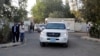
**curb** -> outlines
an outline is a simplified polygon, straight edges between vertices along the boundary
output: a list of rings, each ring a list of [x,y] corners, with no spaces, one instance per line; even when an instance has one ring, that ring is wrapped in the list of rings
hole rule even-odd
[[[92,41],[99,42],[100,42],[100,39],[94,38],[92,38],[88,36],[82,36],[84,37],[80,37],[83,39]]]
[[[20,42],[15,42],[17,43],[10,43],[4,44],[0,44],[0,48],[6,48],[10,47],[17,46],[21,44]]]

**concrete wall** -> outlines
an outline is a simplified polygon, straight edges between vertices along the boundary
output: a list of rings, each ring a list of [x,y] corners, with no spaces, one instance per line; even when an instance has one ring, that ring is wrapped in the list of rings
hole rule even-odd
[[[87,32],[87,24],[84,22],[80,23],[76,22],[75,25],[75,31],[83,32]]]
[[[75,21],[73,20],[67,20],[63,21],[67,24],[65,25],[71,29],[69,31],[73,32],[74,31]]]

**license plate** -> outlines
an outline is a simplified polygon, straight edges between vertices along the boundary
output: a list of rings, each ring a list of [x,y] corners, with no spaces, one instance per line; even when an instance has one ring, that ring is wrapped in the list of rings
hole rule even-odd
[[[54,38],[50,38],[51,43],[52,42],[55,42],[57,40]]]

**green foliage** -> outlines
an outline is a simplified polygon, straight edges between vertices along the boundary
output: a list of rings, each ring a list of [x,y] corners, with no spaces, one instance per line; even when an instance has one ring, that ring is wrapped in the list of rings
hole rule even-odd
[[[65,18],[75,18],[74,14],[71,13],[70,8],[68,3],[66,3],[66,5],[64,7],[63,11]]]
[[[34,23],[40,23],[41,19],[34,19]]]
[[[11,5],[11,0],[6,0],[3,2],[7,5]]]
[[[18,17],[21,21],[25,20],[26,17],[27,19],[27,13],[26,9],[27,5],[27,0],[18,0],[19,2],[19,6],[18,13]]]
[[[44,0],[43,1],[46,6],[45,5],[46,8],[47,18],[50,12],[51,13],[55,11],[63,11],[63,7],[62,0],[45,0],[47,1]]]
[[[9,26],[7,22],[9,21],[7,20],[11,18],[11,0],[5,0],[1,2],[2,7],[1,5],[0,8],[0,18],[4,24],[2,29],[0,29],[0,43],[4,43],[8,42],[8,36],[10,31]]]
[[[8,42],[9,36],[11,36],[9,34],[10,33],[10,29],[9,29],[9,21],[20,21],[27,17],[27,11],[26,11],[26,2],[27,2],[27,0],[18,0],[19,3],[19,8],[11,5],[11,0],[2,0],[2,1],[0,1],[0,18],[4,24],[3,28],[0,30],[0,44],[2,42],[4,43],[4,42]],[[3,22],[3,21],[6,21],[6,22]],[[10,20],[8,21],[8,20]]]
[[[90,35],[97,38],[100,38],[99,34],[100,36],[100,12],[99,14],[100,10],[100,0],[90,0],[92,1],[88,0],[82,0],[82,1],[84,5],[82,11],[81,9],[81,14],[84,19],[88,22],[92,22],[93,25],[90,30]]]
[[[91,37],[100,38],[100,25],[98,26],[99,25],[95,25],[91,27],[89,31]]]
[[[88,20],[86,21],[91,21],[93,23],[99,23],[100,21],[99,17],[100,19],[100,13],[97,12],[100,12],[100,1],[98,0],[94,0],[90,1],[88,0],[84,0],[83,3],[84,3],[83,12],[82,11],[84,19]]]
[[[17,13],[17,17],[16,15],[14,19],[17,19],[17,21],[21,21],[25,19],[27,16],[27,11],[24,9],[18,9]]]
[[[0,6],[0,18],[4,18],[3,17],[7,18],[11,18],[11,13],[10,8],[11,4],[11,0],[3,0],[5,1],[0,1],[2,6]]]
[[[49,17],[52,18],[64,18],[64,16],[63,12],[55,11],[54,12],[49,14]]]
[[[4,43],[8,42],[8,41],[10,30],[9,26],[5,24],[2,29],[1,31],[0,29],[0,43]]]
[[[45,15],[45,5],[41,2],[39,3],[32,8],[32,14],[34,15],[34,19],[42,20],[43,18],[43,21],[46,16]]]
[[[100,12],[99,14],[100,10],[100,0],[90,0],[92,1],[88,0],[80,0],[83,2],[83,6],[82,7],[84,8],[77,10],[79,11],[72,11],[73,14],[75,14],[76,18],[82,18],[80,17],[85,18],[83,19],[87,22],[91,22],[92,24],[92,25],[89,31],[91,37],[100,38]],[[79,0],[75,0],[77,1]],[[77,4],[77,6],[78,6],[78,5]]]
[[[8,19],[10,20],[8,21],[14,21],[16,17],[19,19],[16,19],[17,21],[22,20],[27,17],[27,11],[25,10],[26,8],[26,4],[27,0],[18,0],[19,4],[19,8],[11,5],[11,0],[4,0],[1,4],[2,6],[0,8],[0,18],[4,18],[4,17]]]
[[[75,16],[74,15],[70,13],[70,9],[68,4],[64,5],[63,6],[62,0],[37,0],[37,2],[35,6],[33,7],[31,11],[34,18],[35,19],[39,19],[40,21],[44,21],[45,18],[50,17],[58,17],[57,12],[59,15],[59,17],[67,18],[65,17],[69,18],[70,16],[71,18]]]

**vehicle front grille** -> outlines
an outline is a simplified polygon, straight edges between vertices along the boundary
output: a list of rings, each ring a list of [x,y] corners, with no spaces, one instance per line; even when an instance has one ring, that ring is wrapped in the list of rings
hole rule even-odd
[[[60,37],[60,33],[48,32],[47,35],[49,37]]]

